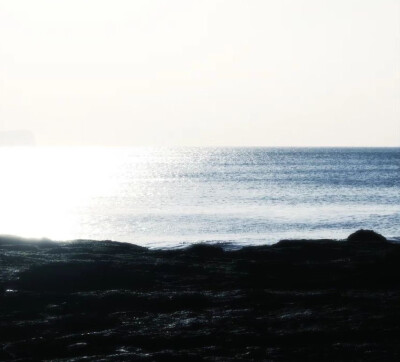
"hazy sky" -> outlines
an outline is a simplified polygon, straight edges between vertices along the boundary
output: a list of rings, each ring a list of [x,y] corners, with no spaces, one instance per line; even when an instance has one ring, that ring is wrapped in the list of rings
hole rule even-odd
[[[34,0],[0,0],[0,131],[24,129],[33,131],[38,143],[44,145],[101,145],[280,146],[400,146],[400,0],[135,0]]]

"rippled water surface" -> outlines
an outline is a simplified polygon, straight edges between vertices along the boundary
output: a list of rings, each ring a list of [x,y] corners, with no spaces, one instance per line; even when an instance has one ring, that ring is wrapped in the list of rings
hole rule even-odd
[[[0,186],[0,233],[32,237],[47,237],[59,240],[67,240],[79,238],[126,241],[149,246],[175,246],[198,241],[226,241],[241,244],[271,243],[283,238],[343,238],[358,228],[373,228],[388,237],[396,238],[400,237],[400,148],[375,149],[301,148],[106,148],[0,148],[1,171]]]

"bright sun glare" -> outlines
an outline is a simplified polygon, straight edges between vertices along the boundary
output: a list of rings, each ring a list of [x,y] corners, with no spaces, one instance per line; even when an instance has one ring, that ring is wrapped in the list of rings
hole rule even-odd
[[[117,187],[117,182],[114,176],[116,171],[121,168],[123,160],[119,163],[114,157],[113,162],[107,162],[110,155],[107,150],[93,149],[82,153],[80,149],[57,149],[57,152],[52,152],[51,148],[33,149],[28,153],[26,148],[19,149],[2,149],[1,155],[2,175],[2,186],[0,190],[0,197],[2,205],[0,209],[0,218],[6,229],[1,232],[32,237],[41,237],[44,229],[50,235],[63,237],[76,234],[79,230],[80,220],[80,208],[89,207],[94,194],[106,197]]]

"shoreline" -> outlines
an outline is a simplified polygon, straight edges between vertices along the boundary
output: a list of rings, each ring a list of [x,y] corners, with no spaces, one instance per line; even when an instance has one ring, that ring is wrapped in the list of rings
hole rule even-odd
[[[8,234],[0,234],[0,247],[9,243],[31,244],[34,245],[49,244],[61,246],[67,246],[76,243],[108,243],[116,245],[132,245],[132,246],[146,249],[150,251],[155,251],[184,250],[196,245],[202,245],[219,247],[226,251],[236,251],[245,248],[249,248],[270,247],[278,244],[282,242],[322,242],[326,241],[342,243],[340,242],[346,242],[347,238],[287,238],[279,239],[278,241],[269,243],[241,243],[230,240],[202,240],[194,242],[178,242],[171,245],[173,246],[153,246],[154,244],[139,245],[129,241],[121,241],[109,239],[83,239],[61,240],[56,240],[45,237],[38,238],[34,237],[26,237]],[[400,236],[398,237],[390,237],[386,239],[387,242],[393,244],[400,244]]]
[[[149,249],[132,244],[107,241],[80,241],[60,243],[44,240],[33,243],[20,238],[0,238],[0,324],[0,359],[6,361],[28,360],[93,361],[102,360],[131,361],[186,361],[323,360],[398,360],[400,356],[400,307],[400,245],[386,240],[377,234],[361,232],[345,240],[284,240],[272,245],[243,247],[237,250],[225,250],[218,245],[196,244],[186,248],[169,250]]]

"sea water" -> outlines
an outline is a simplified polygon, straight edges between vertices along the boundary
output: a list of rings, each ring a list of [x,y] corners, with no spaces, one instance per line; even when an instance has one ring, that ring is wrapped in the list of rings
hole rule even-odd
[[[136,148],[62,147],[10,148],[2,147],[0,151],[0,233],[39,238],[44,237],[56,240],[86,239],[123,241],[153,247],[176,247],[195,242],[224,242],[234,245],[269,244],[285,238],[345,238],[350,233],[361,228],[373,229],[392,239],[400,239],[400,148]]]

